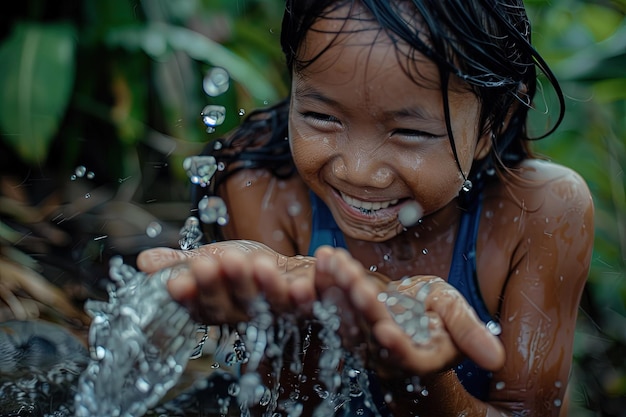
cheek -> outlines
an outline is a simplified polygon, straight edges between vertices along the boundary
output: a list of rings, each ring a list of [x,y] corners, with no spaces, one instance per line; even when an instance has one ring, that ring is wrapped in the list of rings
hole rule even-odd
[[[457,196],[462,183],[462,179],[448,146],[443,146],[439,149],[420,154],[413,152],[398,153],[394,161],[397,173],[402,176],[403,181],[417,200],[423,207],[426,213],[430,213],[444,206]]]
[[[302,176],[306,178],[315,175],[321,168],[331,157],[334,147],[334,141],[327,135],[312,134],[307,128],[300,127],[296,124],[290,124],[289,129],[290,147],[295,165]]]

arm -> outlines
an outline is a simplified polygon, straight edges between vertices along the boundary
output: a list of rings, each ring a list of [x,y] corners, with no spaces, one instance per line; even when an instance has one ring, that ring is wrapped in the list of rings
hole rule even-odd
[[[222,229],[226,239],[242,239],[262,242],[281,254],[292,256],[299,254],[306,253],[310,236],[310,230],[303,227],[310,224],[310,204],[307,190],[297,175],[284,179],[279,179],[271,175],[270,171],[259,169],[254,170],[243,170],[233,174],[219,190],[219,194],[224,200],[227,206],[230,220]]]
[[[431,374],[421,379],[428,391],[428,397],[408,393],[398,381],[386,381],[394,394],[394,409],[398,415],[409,415],[417,409],[412,400],[418,400],[421,405],[419,415],[457,416],[461,411],[468,416],[509,416],[524,413],[543,416],[564,414],[567,410],[561,410],[571,368],[573,339],[578,305],[589,267],[593,240],[593,208],[588,189],[580,177],[565,169],[551,167],[548,180],[544,180],[540,193],[518,194],[519,199],[526,202],[526,210],[518,223],[510,222],[516,230],[521,231],[517,246],[513,250],[505,282],[500,297],[502,301],[500,311],[502,331],[500,338],[506,350],[506,360],[504,366],[494,373],[487,402],[480,401],[466,392],[453,372]],[[504,230],[506,234],[513,235],[515,230]],[[484,265],[493,265],[487,260]]]

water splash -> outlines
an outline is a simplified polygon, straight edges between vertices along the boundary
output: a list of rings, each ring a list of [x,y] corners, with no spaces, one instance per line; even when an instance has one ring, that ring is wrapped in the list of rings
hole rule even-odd
[[[75,397],[75,417],[121,416],[141,416],[158,402],[168,390],[176,384],[184,369],[195,344],[194,335],[197,327],[190,318],[188,311],[172,300],[165,285],[175,274],[175,270],[167,269],[151,276],[142,273],[127,265],[119,257],[111,260],[110,275],[114,282],[108,288],[109,301],[105,302],[89,300],[84,307],[93,319],[90,329],[89,339],[91,360],[80,378],[78,391]]]
[[[198,219],[193,216],[189,216],[185,221],[184,225],[179,232],[180,238],[178,242],[181,249],[186,250],[197,249],[200,245],[200,243],[203,237],[203,233],[200,227],[200,223]]]
[[[390,290],[379,294],[378,300],[384,303],[394,320],[415,343],[420,344],[426,343],[430,339],[429,318],[425,310],[424,301],[430,290],[430,285],[424,284],[417,292],[415,296],[410,296],[394,290]]]

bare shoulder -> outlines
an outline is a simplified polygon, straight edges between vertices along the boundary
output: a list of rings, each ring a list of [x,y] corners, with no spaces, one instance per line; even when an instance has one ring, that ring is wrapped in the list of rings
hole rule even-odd
[[[534,196],[540,200],[536,202],[553,203],[545,205],[545,209],[549,210],[553,208],[558,208],[559,202],[568,206],[574,205],[577,207],[588,207],[592,205],[591,194],[585,181],[577,172],[572,169],[552,162],[535,159],[531,159],[524,162],[519,168],[519,173],[521,181],[517,181],[520,195]],[[523,184],[526,182],[530,183],[527,185]],[[529,200],[534,201],[535,197]]]
[[[593,227],[593,203],[589,189],[584,179],[572,169],[547,161],[532,159],[524,162],[509,175],[486,190],[478,244],[479,252],[489,256],[479,256],[477,263],[483,293],[491,312],[496,311],[505,282],[523,271],[536,271],[535,276],[546,284],[552,280],[556,286],[564,276],[577,287],[586,279],[592,253],[594,233]]]
[[[267,169],[246,169],[232,173],[218,191],[219,195],[223,198],[227,206],[229,217],[229,222],[224,229],[225,237],[229,239],[244,239],[258,241],[285,255],[294,255],[300,252],[301,246],[308,241],[308,236],[300,225],[310,223],[310,206],[307,188],[297,174],[284,178],[278,178]]]
[[[519,216],[514,218],[515,222],[524,221],[525,230],[535,221],[542,219],[544,223],[552,218],[557,218],[563,220],[584,219],[593,214],[593,203],[590,191],[584,179],[576,172],[570,168],[552,162],[536,159],[530,159],[525,161],[488,193],[493,203],[497,200],[499,209],[505,208],[504,213],[510,212]]]

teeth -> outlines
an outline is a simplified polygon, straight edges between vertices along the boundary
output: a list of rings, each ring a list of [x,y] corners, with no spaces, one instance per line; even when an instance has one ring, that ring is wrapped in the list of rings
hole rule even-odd
[[[389,207],[391,205],[397,204],[398,199],[387,201],[382,201],[372,202],[362,201],[351,197],[341,192],[342,199],[348,204],[358,209],[375,211]]]

